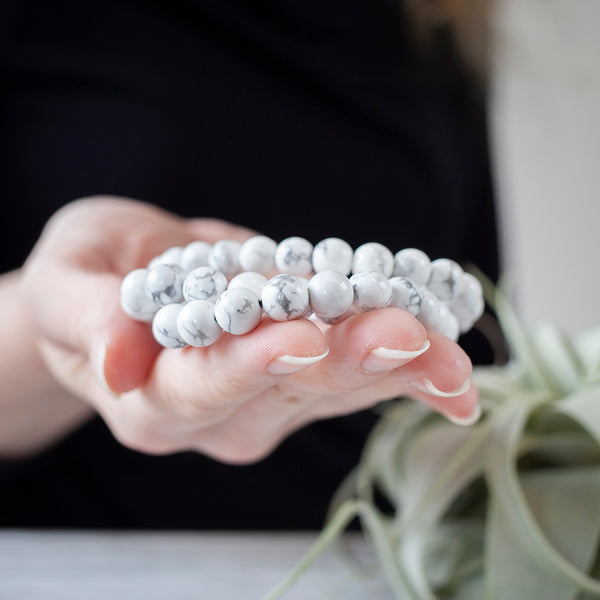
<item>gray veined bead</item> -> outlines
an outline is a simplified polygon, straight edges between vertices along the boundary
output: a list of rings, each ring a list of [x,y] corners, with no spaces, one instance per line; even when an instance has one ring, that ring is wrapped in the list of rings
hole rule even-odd
[[[162,306],[173,303],[179,302],[183,300],[183,285],[185,273],[179,265],[166,263],[159,263],[148,271],[146,282],[146,292],[153,301]]]
[[[397,252],[394,256],[394,267],[393,276],[400,276],[408,278],[416,284],[420,286],[426,285],[429,280],[431,273],[431,262],[429,256],[424,252],[415,248],[407,248]]]
[[[260,235],[254,236],[247,240],[241,247],[239,254],[239,259],[240,267],[245,271],[256,272],[266,276],[272,275],[275,270],[275,265],[274,258],[277,244],[273,239]]]
[[[325,319],[334,319],[343,315],[347,312],[352,305],[354,298],[354,290],[348,278],[340,273],[333,271],[324,271],[313,276],[308,285],[310,308],[316,315]]]
[[[177,317],[177,329],[181,338],[189,345],[197,347],[206,347],[216,342],[224,331],[222,329],[215,320],[215,305],[211,302],[204,300],[193,300],[182,307]]]
[[[360,313],[386,307],[390,304],[392,297],[392,288],[387,277],[380,273],[375,271],[355,273],[349,280],[354,290],[353,308]]]
[[[241,247],[241,243],[235,240],[220,240],[214,244],[208,258],[209,265],[221,272],[229,279],[240,272],[239,255]]]
[[[394,266],[394,256],[388,248],[377,242],[369,242],[358,247],[354,252],[352,268],[352,273],[357,273],[365,271],[376,271],[382,273],[384,276],[389,278],[392,274]]]
[[[227,290],[220,295],[215,304],[215,318],[220,327],[229,333],[236,335],[243,335],[253,330],[260,323],[262,312],[258,297],[251,290],[240,287],[237,287]]]
[[[198,267],[186,275],[183,285],[183,294],[186,301],[199,300],[206,300],[214,303],[219,296],[227,287],[227,279],[223,273],[211,267]]]
[[[121,306],[123,310],[130,318],[144,322],[150,322],[160,307],[159,305],[150,298],[146,292],[146,282],[148,271],[147,269],[136,269],[126,275],[121,284],[120,296]]]
[[[280,274],[270,279],[262,290],[261,298],[263,310],[272,320],[281,321],[292,320],[306,316],[309,312],[309,304],[308,281],[300,277],[288,274]]]
[[[469,273],[464,273],[460,292],[448,303],[449,308],[455,315],[459,322],[461,333],[468,331],[483,314],[485,307],[485,303],[482,288],[480,283],[475,276]]]
[[[208,258],[213,246],[205,241],[194,241],[187,245],[182,251],[179,263],[182,268],[187,272],[202,266],[208,266]]]
[[[181,257],[183,252],[184,248],[179,246],[175,246],[170,248],[169,248],[159,255],[152,259],[148,265],[148,269],[151,269],[155,266],[159,264],[176,264],[180,266]]]
[[[169,304],[161,308],[156,314],[152,322],[152,332],[155,340],[165,348],[180,348],[186,346],[186,343],[179,333],[177,325],[178,316],[183,307],[181,304]]]
[[[312,273],[312,259],[313,245],[307,240],[300,237],[289,237],[280,242],[276,249],[274,258],[277,269],[283,273],[308,278]]]
[[[463,270],[454,260],[443,258],[432,261],[431,266],[431,272],[429,280],[426,287],[437,296],[441,300],[447,302],[451,300],[460,293],[463,282]]]
[[[443,335],[454,341],[458,339],[460,332],[458,320],[445,303],[429,290],[424,289],[422,293],[423,300],[421,305],[421,309],[417,317],[428,331],[433,331]]]
[[[237,287],[241,287],[249,289],[254,292],[260,300],[263,289],[267,283],[266,277],[258,272],[246,271],[237,275],[229,282],[228,289],[231,289]]]
[[[353,251],[351,246],[346,242],[339,238],[327,238],[316,244],[312,253],[312,264],[314,272],[317,273],[328,270],[331,270],[339,272],[346,276],[352,271]]]
[[[404,277],[392,277],[389,281],[392,291],[392,296],[390,306],[404,309],[414,316],[418,314],[421,308],[422,298],[419,288],[412,279]]]

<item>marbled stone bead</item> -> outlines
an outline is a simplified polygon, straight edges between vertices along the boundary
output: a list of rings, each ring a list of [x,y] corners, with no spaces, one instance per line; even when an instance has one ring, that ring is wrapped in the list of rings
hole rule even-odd
[[[459,323],[457,319],[445,303],[429,290],[424,289],[422,293],[422,299],[421,309],[416,318],[420,320],[427,330],[434,331],[443,335],[454,341],[458,339],[460,331]]]
[[[461,287],[463,283],[463,270],[454,260],[443,258],[432,261],[431,266],[431,272],[429,280],[426,287],[437,296],[441,300],[447,302],[451,300],[460,293]]]
[[[121,284],[120,296],[121,306],[123,310],[130,318],[144,322],[150,322],[160,307],[160,306],[151,299],[146,292],[146,287],[145,287],[148,271],[147,269],[136,269],[126,275]]]
[[[420,312],[422,300],[421,292],[415,282],[408,278],[399,276],[390,278],[389,282],[392,289],[392,296],[390,306],[404,309],[415,316]]]
[[[388,248],[376,242],[369,242],[358,247],[354,252],[352,268],[352,273],[357,273],[365,271],[376,271],[389,278],[392,274],[394,266],[394,256]]]
[[[252,237],[242,244],[239,254],[239,259],[240,267],[245,271],[256,272],[266,276],[272,275],[275,270],[275,264],[274,259],[277,243],[269,237],[260,235]]]
[[[208,346],[217,341],[223,332],[222,328],[218,324],[215,319],[215,305],[211,302],[204,300],[193,300],[182,307],[177,317],[177,328],[179,335],[187,344],[197,347],[203,347]]]
[[[308,285],[310,307],[313,312],[318,316],[325,319],[333,319],[345,314],[352,305],[354,298],[354,290],[347,277],[335,271],[324,271],[313,276]]]
[[[253,330],[261,320],[262,310],[260,306],[258,297],[250,289],[239,287],[227,290],[220,295],[215,304],[215,318],[220,327],[224,330],[235,335],[243,335]]]
[[[283,273],[308,278],[312,273],[312,257],[313,245],[307,240],[300,237],[291,237],[281,241],[277,247],[274,258],[277,269]]]
[[[228,289],[231,289],[236,287],[240,287],[248,289],[254,292],[260,300],[263,289],[267,283],[267,278],[258,272],[246,271],[237,275],[229,282]]]
[[[221,272],[229,279],[240,272],[239,255],[241,247],[241,243],[235,240],[226,240],[217,241],[213,246],[208,258],[209,265]]]
[[[480,283],[475,276],[469,273],[464,273],[460,292],[448,304],[450,310],[454,313],[458,320],[460,327],[461,333],[468,331],[481,316],[485,308],[485,303],[482,288]]]
[[[159,264],[176,264],[180,266],[180,262],[181,258],[184,248],[179,246],[175,246],[170,248],[169,248],[159,255],[152,259],[148,265],[148,269],[151,269],[155,266]]]
[[[308,282],[306,279],[296,276],[287,274],[280,274],[270,279],[267,284],[263,289],[261,296],[263,310],[272,320],[281,321],[291,320],[303,317],[309,314],[309,305]]]
[[[415,248],[408,248],[398,251],[394,256],[394,267],[393,276],[400,276],[405,277],[413,281],[416,285],[421,286],[426,285],[429,280],[431,273],[431,262],[429,256],[422,251]]]
[[[355,273],[349,280],[354,290],[353,308],[358,312],[365,312],[381,308],[387,307],[390,303],[392,296],[392,288],[387,277],[380,273],[375,271]]]
[[[186,343],[180,335],[177,326],[177,318],[184,305],[179,304],[169,304],[161,308],[156,314],[152,322],[152,332],[155,340],[165,348],[180,348],[186,346]]]
[[[312,265],[315,273],[319,273],[323,271],[330,270],[339,272],[347,276],[352,271],[353,251],[351,246],[343,240],[338,238],[327,238],[316,244],[312,253]]]
[[[187,245],[183,250],[179,263],[182,268],[187,272],[202,266],[208,266],[208,258],[213,246],[207,242],[199,241],[194,241]]]
[[[146,292],[153,301],[162,306],[173,303],[179,302],[183,300],[183,285],[185,273],[178,264],[160,263],[148,270],[146,281]]]
[[[218,297],[227,287],[227,279],[223,273],[209,266],[199,267],[191,271],[185,278],[183,285],[183,294],[186,301],[199,300],[206,300],[214,303]]]

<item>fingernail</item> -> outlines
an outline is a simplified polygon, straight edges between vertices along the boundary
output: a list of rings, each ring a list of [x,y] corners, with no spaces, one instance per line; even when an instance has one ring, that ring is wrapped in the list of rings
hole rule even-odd
[[[323,354],[316,356],[310,356],[304,357],[289,355],[283,355],[272,361],[267,368],[268,372],[275,375],[283,375],[295,373],[321,361],[328,355],[329,351],[328,347]]]
[[[99,382],[105,391],[115,398],[119,398],[120,395],[110,388],[106,379],[105,372],[105,361],[107,346],[105,342],[97,349],[93,363],[94,371]]]
[[[363,370],[372,373],[387,372],[404,365],[421,355],[429,349],[430,345],[429,340],[426,340],[422,347],[418,350],[412,351],[397,349],[391,349],[383,347],[379,347],[371,351],[362,361],[361,366]]]
[[[448,414],[443,414],[448,420],[457,425],[464,426],[469,426],[473,425],[478,422],[481,417],[482,413],[481,405],[477,404],[470,415],[466,417],[458,417]]]
[[[411,382],[412,385],[421,391],[434,396],[446,398],[459,396],[467,392],[470,388],[470,379],[467,379],[459,388],[447,392],[440,390],[436,387],[429,378],[423,378],[419,381],[415,381]]]

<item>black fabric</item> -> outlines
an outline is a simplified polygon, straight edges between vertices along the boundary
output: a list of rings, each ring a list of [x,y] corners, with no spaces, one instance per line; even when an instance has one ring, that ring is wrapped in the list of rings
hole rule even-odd
[[[386,0],[218,0],[104,0],[100,2],[25,0],[4,3],[0,29],[0,69],[5,86],[0,107],[0,194],[3,204],[1,270],[20,266],[52,213],[71,199],[99,193],[141,198],[187,216],[215,216],[251,227],[276,239],[300,234],[314,243],[327,236],[340,236],[355,246],[367,241],[381,241],[395,251],[413,245],[434,256],[474,262],[493,277],[497,274],[496,237],[483,107],[473,96],[449,43],[427,57],[413,49],[397,4]],[[228,467],[194,453],[152,458],[120,447],[97,419],[37,458],[0,468],[0,524],[11,526],[261,528],[320,527],[331,492],[357,461],[364,438],[374,421],[370,413],[315,424],[292,436],[269,458],[254,466]],[[474,359],[488,360],[486,345],[473,333],[464,342]]]

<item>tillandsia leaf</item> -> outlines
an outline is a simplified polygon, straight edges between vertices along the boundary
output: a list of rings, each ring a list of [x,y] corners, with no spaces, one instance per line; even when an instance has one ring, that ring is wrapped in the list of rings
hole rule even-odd
[[[496,416],[486,451],[487,476],[491,493],[491,525],[501,519],[502,528],[508,528],[518,541],[518,546],[531,563],[539,566],[543,571],[572,584],[577,589],[600,597],[600,581],[593,579],[561,554],[552,544],[534,517],[519,481],[516,469],[516,460],[519,447],[519,438],[534,404],[524,404],[514,400],[501,409]],[[501,570],[504,555],[497,549],[496,553],[492,550],[494,541],[498,539],[497,530],[490,529],[488,548],[486,554],[486,600],[503,600],[502,588],[507,585]],[[540,395],[541,402],[546,395]],[[517,547],[511,544],[513,551]]]
[[[495,366],[487,367],[476,367],[473,372],[472,378],[480,393],[480,400],[484,408],[492,409],[497,405],[506,401],[506,399],[518,394],[521,395],[530,388],[524,389],[524,384],[521,371],[516,364],[511,363],[502,367]]]
[[[524,494],[536,517],[537,522],[555,548],[576,567],[584,571],[590,568],[595,555],[600,527],[600,467],[557,469],[526,473],[521,478]],[[576,583],[537,561],[525,550],[517,533],[513,530],[505,507],[493,498],[488,518],[487,557],[489,561],[487,598],[495,600],[513,600],[516,596],[520,598],[552,600],[571,600],[579,590]],[[573,498],[577,498],[577,510],[573,510]]]
[[[570,416],[600,444],[600,386],[582,390],[567,397],[553,407],[556,411]]]

